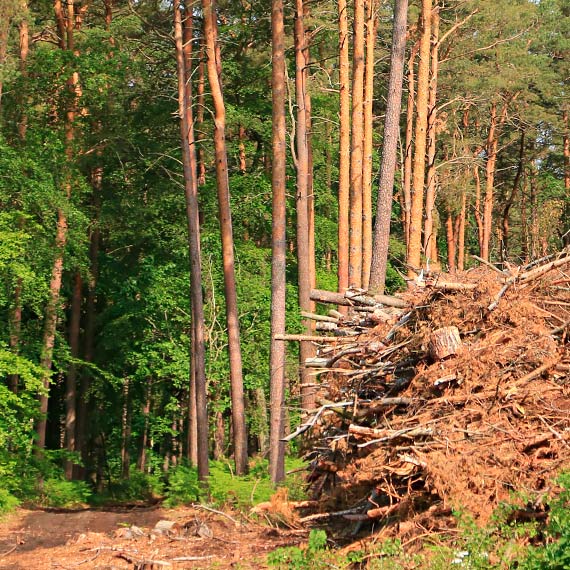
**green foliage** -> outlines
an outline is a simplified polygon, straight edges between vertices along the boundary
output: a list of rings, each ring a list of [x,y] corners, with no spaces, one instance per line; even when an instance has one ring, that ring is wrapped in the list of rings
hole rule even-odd
[[[61,478],[52,478],[44,480],[37,498],[37,503],[43,506],[50,507],[71,508],[84,505],[88,502],[93,492],[85,481],[67,481]]]
[[[545,533],[544,542],[541,546],[530,548],[528,555],[518,568],[525,570],[570,570],[570,472],[566,472],[560,475],[558,482],[562,486],[562,491],[558,497],[550,503],[549,523]]]
[[[331,559],[330,552],[326,549],[327,541],[326,531],[313,529],[310,533],[307,548],[291,547],[280,548],[269,554],[267,559],[269,566],[277,569],[314,570],[329,568]],[[336,566],[339,567],[347,567],[345,566]]]
[[[0,487],[0,514],[8,512],[19,506],[20,502],[16,497],[6,490]]]
[[[198,480],[197,469],[183,465],[179,465],[168,472],[166,487],[166,499],[164,502],[165,506],[172,507],[183,504],[187,504],[198,501],[203,495],[203,489]]]
[[[214,502],[221,505],[230,505],[239,509],[246,509],[258,503],[268,501],[274,493],[275,489],[268,475],[268,466],[266,460],[257,460],[251,466],[250,472],[245,476],[236,476],[232,471],[230,464],[226,462],[211,462],[211,472],[209,480],[209,494]],[[301,493],[299,477],[294,474],[286,479],[284,484],[290,491],[290,497],[294,499],[301,498]],[[303,464],[299,461],[289,457],[286,462],[286,469],[294,469]]]
[[[97,498],[97,502],[104,503],[109,500],[115,502],[138,501],[145,501],[164,496],[164,489],[165,487],[162,474],[158,473],[143,473],[137,469],[133,468],[129,478],[112,482],[107,492]]]

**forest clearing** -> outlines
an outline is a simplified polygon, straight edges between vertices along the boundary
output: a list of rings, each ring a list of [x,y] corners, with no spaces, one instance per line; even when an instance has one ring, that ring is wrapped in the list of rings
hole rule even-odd
[[[570,7],[566,0],[0,0],[0,514],[0,567],[123,568],[231,567],[383,569],[408,568],[552,569],[570,565],[570,401],[568,396],[570,299]]]

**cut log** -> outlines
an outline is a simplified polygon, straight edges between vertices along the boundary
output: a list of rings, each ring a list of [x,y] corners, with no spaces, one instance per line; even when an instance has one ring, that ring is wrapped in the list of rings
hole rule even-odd
[[[319,331],[332,331],[337,330],[338,326],[336,322],[326,322],[318,321],[316,324],[316,330]]]
[[[339,319],[336,317],[311,313],[312,312],[301,311],[301,316],[305,318],[317,321],[327,322],[334,323],[338,323]]]
[[[311,300],[323,303],[327,303],[341,305],[353,305],[357,303],[365,305],[372,306],[379,304],[399,308],[404,308],[409,305],[402,299],[396,297],[385,295],[380,295],[370,296],[359,294],[349,291],[345,294],[317,289],[313,289],[310,294]]]
[[[441,360],[460,353],[463,347],[457,327],[453,326],[439,328],[431,334],[428,347],[429,356],[434,360]]]

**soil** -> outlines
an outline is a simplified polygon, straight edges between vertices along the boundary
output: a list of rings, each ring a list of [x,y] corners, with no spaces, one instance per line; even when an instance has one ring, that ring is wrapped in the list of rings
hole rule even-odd
[[[267,553],[279,547],[296,545],[306,539],[306,532],[271,528],[250,521],[242,525],[238,515],[230,515],[230,519],[220,514],[192,508],[167,509],[159,507],[104,510],[87,509],[75,512],[53,512],[19,509],[0,522],[0,570],[59,570],[78,569],[115,570],[139,568],[154,568],[178,570],[187,569],[257,569],[268,568],[265,562]],[[171,529],[161,533],[153,529],[159,521],[172,521]]]

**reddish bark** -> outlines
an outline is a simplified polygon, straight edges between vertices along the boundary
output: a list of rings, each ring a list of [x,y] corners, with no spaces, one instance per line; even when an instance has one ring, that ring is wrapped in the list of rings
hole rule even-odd
[[[241,352],[235,274],[234,245],[231,212],[225,130],[226,126],[226,114],[220,76],[221,66],[217,36],[217,20],[212,0],[202,0],[208,76],[214,107],[214,142],[219,215],[221,234],[227,322],[232,410],[232,422],[234,438],[234,456],[237,474],[245,474],[248,468],[247,445]]]
[[[339,61],[340,105],[339,118],[340,122],[339,141],[339,168],[338,217],[338,290],[342,293],[349,287],[348,265],[349,261],[349,215],[350,203],[349,199],[350,177],[350,94],[349,75],[350,71],[349,56],[349,43],[347,5],[346,0],[338,0],[339,22]]]

